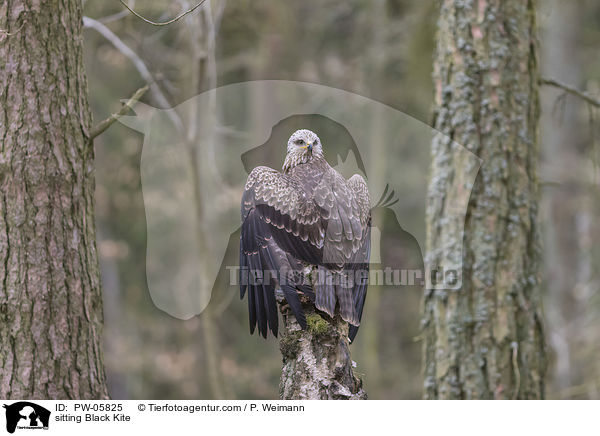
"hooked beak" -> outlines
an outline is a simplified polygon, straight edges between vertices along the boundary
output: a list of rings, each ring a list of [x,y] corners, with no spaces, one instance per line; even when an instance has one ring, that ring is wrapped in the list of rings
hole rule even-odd
[[[305,149],[306,149],[310,152],[312,153],[313,145],[312,143],[306,143],[306,145],[300,147],[300,148]]]

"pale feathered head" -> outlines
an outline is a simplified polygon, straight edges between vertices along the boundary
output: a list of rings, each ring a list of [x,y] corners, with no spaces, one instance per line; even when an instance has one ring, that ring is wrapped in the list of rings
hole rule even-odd
[[[318,136],[313,132],[306,129],[302,129],[298,130],[292,134],[288,141],[287,148],[288,153],[292,152],[299,151],[306,153],[322,154],[322,145]]]
[[[288,140],[287,149],[287,153],[283,168],[284,172],[288,171],[295,166],[309,161],[313,157],[323,157],[323,151],[321,142],[318,136],[312,131],[305,129],[295,131]]]

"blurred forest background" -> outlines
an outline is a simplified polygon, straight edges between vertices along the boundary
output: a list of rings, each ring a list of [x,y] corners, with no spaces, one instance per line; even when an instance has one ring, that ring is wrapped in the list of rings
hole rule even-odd
[[[312,82],[339,88],[377,100],[428,123],[432,104],[431,70],[437,10],[437,1],[379,0],[308,0],[288,3],[263,0],[212,0],[179,22],[165,27],[153,27],[130,14],[116,1],[86,0],[85,43],[90,99],[96,121],[119,109],[119,102],[153,78],[157,85],[141,100],[156,107],[175,106],[207,89],[248,80],[276,79]],[[179,398],[277,399],[281,363],[278,342],[248,335],[246,302],[240,302],[236,294],[221,300],[210,318],[199,316],[186,321],[173,318],[153,306],[145,275],[146,225],[139,171],[143,136],[117,123],[95,141],[97,166],[96,207],[105,315],[105,359],[111,396],[115,398]],[[541,155],[542,211],[545,264],[543,289],[547,339],[551,349],[547,398],[600,398],[600,220],[600,158],[597,110],[555,88],[542,87]],[[366,320],[352,349],[370,399],[421,399],[420,288],[372,288],[366,302]],[[542,0],[539,15],[542,74],[597,95],[600,91],[600,3],[594,0]],[[141,15],[162,22],[193,6],[189,1],[128,1]],[[418,145],[429,150],[429,142]]]

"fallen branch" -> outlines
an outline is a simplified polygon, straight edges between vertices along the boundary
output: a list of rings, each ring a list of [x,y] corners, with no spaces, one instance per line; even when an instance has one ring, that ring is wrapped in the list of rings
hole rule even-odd
[[[569,85],[564,84],[556,80],[547,78],[540,78],[538,82],[542,85],[546,85],[555,87],[561,89],[570,94],[580,98],[589,104],[596,107],[600,107],[600,100],[592,96],[585,92],[579,90]]]
[[[111,114],[111,116],[102,121],[96,126],[91,130],[90,135],[88,139],[88,145],[92,146],[94,139],[105,131],[115,122],[122,116],[132,109],[133,105],[142,97],[145,92],[149,89],[150,85],[146,84],[145,86],[137,90],[133,96],[126,102],[118,112]]]
[[[155,22],[147,19],[136,12],[126,4],[123,0],[119,0],[121,4],[127,8],[130,12],[140,19],[149,24],[156,26],[165,26],[173,23],[179,20],[192,12],[202,5],[206,0],[203,0],[199,3],[190,9],[170,20],[165,22]]]

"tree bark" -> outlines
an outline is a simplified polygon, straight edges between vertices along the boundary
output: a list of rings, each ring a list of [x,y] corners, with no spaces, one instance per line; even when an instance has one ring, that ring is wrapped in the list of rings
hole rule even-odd
[[[280,342],[283,363],[280,384],[280,395],[281,399],[306,400],[324,399],[322,400],[345,399],[363,400],[368,398],[362,387],[362,380],[355,376],[353,370],[355,363],[351,360],[348,336],[348,324],[338,316],[333,320],[325,314],[316,313],[314,305],[306,301],[302,304],[307,318],[308,330],[302,330],[289,308],[283,304],[283,297],[278,297],[284,324]]]
[[[52,1],[12,0],[0,4],[0,28],[6,32],[0,35],[0,188],[0,398],[63,399],[96,399],[108,397],[102,354],[102,303],[95,235],[94,208],[94,157],[92,147],[87,146],[91,119],[83,60],[82,21],[82,6],[79,0]]]
[[[427,258],[429,263],[441,267],[449,265],[462,246],[463,279],[461,289],[456,291],[427,290],[424,299],[424,399],[461,399],[544,398],[546,360],[539,287],[540,246],[539,242],[537,158],[538,92],[537,43],[534,0],[444,0],[441,4],[434,69],[435,100],[434,127],[442,133],[432,142],[432,163],[427,214]],[[452,139],[482,158],[482,165],[470,197],[463,237],[457,233],[453,218],[454,197],[464,191],[463,169],[459,160],[453,159]]]

